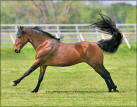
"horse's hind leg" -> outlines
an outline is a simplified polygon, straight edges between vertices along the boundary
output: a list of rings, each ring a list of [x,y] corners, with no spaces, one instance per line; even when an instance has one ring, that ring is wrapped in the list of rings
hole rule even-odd
[[[117,87],[114,83],[109,72],[108,72],[102,64],[100,65],[101,64],[97,64],[93,66],[91,65],[97,73],[101,75],[101,76],[105,81],[108,87],[110,93],[111,91],[112,93],[112,88],[114,92],[118,92],[118,90],[116,90]]]
[[[111,84],[112,86],[112,88],[114,92],[118,92],[118,90],[116,90],[117,87],[114,83],[109,72],[104,68],[106,73],[108,73],[108,77],[107,78]]]
[[[108,87],[110,93],[112,90],[112,88],[114,92],[118,92],[118,90],[116,90],[117,86],[116,86],[111,78],[110,74],[105,68],[103,65],[103,54],[101,50],[98,46],[99,45],[91,44],[93,45],[89,45],[85,54],[86,56],[87,61],[86,59],[86,61],[97,73],[101,75],[101,76],[105,81]]]

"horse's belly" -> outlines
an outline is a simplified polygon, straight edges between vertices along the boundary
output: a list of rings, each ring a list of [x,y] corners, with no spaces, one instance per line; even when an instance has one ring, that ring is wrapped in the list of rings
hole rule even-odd
[[[65,56],[67,57],[62,58],[64,57],[57,57],[53,59],[49,59],[49,60],[45,62],[45,65],[50,66],[68,66],[76,64],[81,62],[80,58],[78,57],[73,57],[73,58],[69,56]]]
[[[59,62],[59,63],[53,62],[49,63],[51,62],[47,62],[43,65],[50,66],[61,66],[62,67],[74,65],[81,62],[82,61],[77,62],[79,61],[71,63],[65,62],[61,62],[63,63]]]

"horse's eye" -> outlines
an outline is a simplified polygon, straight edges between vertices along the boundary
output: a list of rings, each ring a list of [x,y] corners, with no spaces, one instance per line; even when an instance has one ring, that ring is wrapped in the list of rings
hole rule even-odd
[[[18,36],[18,38],[21,38],[21,36]]]

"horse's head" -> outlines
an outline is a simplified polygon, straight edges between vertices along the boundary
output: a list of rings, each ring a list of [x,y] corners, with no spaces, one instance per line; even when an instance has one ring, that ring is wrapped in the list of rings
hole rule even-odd
[[[19,25],[18,30],[16,37],[16,40],[14,46],[14,52],[19,53],[20,53],[20,51],[25,44],[29,41],[28,36],[26,33],[26,29],[22,26],[20,26]]]

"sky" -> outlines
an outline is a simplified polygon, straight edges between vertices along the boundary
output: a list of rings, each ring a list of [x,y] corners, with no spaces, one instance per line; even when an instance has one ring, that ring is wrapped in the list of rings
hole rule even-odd
[[[98,1],[100,2],[105,6],[111,5],[113,3],[118,3],[122,2],[134,5],[136,5],[136,1],[134,0],[135,1],[129,0],[124,0],[126,1],[120,0],[122,1],[118,0],[112,1],[114,0],[110,1],[111,0],[100,1],[102,0]],[[89,5],[89,1],[85,1],[86,4]]]
[[[117,3],[123,2],[128,3],[134,5],[136,5],[136,1],[106,1],[108,4]]]

